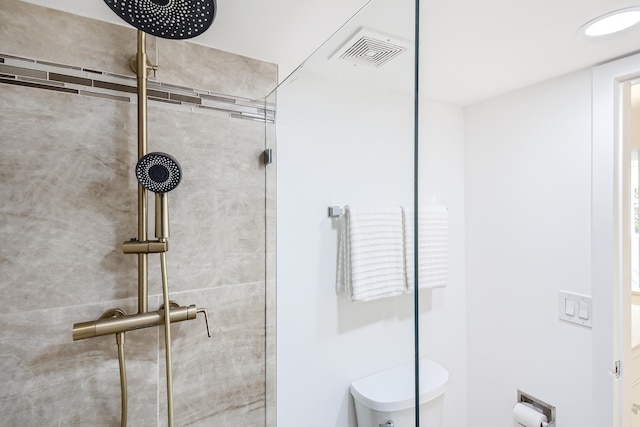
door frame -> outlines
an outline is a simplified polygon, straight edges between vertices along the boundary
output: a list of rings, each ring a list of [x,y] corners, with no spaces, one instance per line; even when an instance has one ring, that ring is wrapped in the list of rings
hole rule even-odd
[[[640,53],[594,67],[592,85],[592,185],[591,267],[593,318],[592,366],[593,390],[594,426],[622,426],[622,392],[623,382],[611,375],[615,360],[623,360],[623,301],[621,265],[621,232],[622,222],[621,197],[622,185],[620,164],[622,153],[621,141],[622,83],[640,76]]]

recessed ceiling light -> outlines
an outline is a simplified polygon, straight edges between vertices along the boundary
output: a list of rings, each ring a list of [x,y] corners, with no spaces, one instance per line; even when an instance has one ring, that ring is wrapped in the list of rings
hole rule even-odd
[[[590,21],[580,28],[588,36],[601,36],[619,32],[635,25],[640,22],[640,6],[636,6],[615,11],[608,13]]]

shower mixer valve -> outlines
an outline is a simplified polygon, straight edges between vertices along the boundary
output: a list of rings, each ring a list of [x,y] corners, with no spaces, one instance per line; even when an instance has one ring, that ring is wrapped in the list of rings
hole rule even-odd
[[[73,331],[72,336],[74,341],[117,333],[158,326],[164,324],[164,319],[165,311],[162,307],[157,311],[127,315],[121,315],[117,317],[102,317],[97,320],[77,323],[73,325]],[[211,337],[209,326],[207,310],[204,308],[198,308],[194,305],[184,306],[180,306],[174,303],[170,305],[169,315],[171,324],[172,323],[196,319],[198,313],[204,314],[208,338]]]

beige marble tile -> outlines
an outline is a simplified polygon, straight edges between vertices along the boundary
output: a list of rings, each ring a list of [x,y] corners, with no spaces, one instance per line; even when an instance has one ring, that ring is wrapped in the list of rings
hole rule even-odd
[[[207,90],[223,94],[233,94],[237,96],[252,99],[262,99],[277,85],[277,67],[272,64],[187,42],[177,43],[171,40],[158,39],[159,63],[158,77],[161,81],[181,86]]]
[[[265,401],[266,418],[265,423],[267,427],[276,426],[277,380],[277,362],[276,307],[276,279],[266,281],[265,322],[266,333],[265,340]]]
[[[122,254],[121,243],[136,235],[137,193],[133,169],[136,161],[135,135],[128,130],[135,127],[135,107],[126,103],[10,86],[0,86],[0,123],[6,136],[1,140],[0,175],[0,197],[7,202],[0,207],[0,236],[7,244],[0,247],[0,266],[7,276],[0,284],[11,310],[20,311],[68,304],[69,294],[77,304],[135,296],[137,292],[136,256]],[[179,187],[169,194],[171,229],[169,269],[173,290],[195,289],[232,283],[245,283],[265,279],[265,170],[258,160],[264,146],[262,123],[230,118],[226,115],[199,114],[158,108],[149,108],[149,151],[167,151],[182,163],[184,177]],[[160,293],[158,255],[150,255],[150,293]],[[149,196],[151,231],[153,237],[153,196]]]
[[[116,347],[113,335],[74,342],[70,338],[73,323],[97,319],[107,308],[122,307],[129,313],[135,312],[136,300],[127,300],[75,307],[36,311],[25,314],[0,315],[0,340],[3,344],[0,354],[0,381],[4,384],[0,396],[0,412],[11,415],[3,419],[10,425],[118,426],[120,412],[120,391]],[[210,426],[215,425],[265,426],[264,283],[256,283],[174,294],[172,298],[185,305],[194,304],[209,310],[212,338],[207,338],[204,319],[201,315],[195,320],[174,324],[172,330],[174,385],[174,406],[176,425]],[[166,407],[163,330],[159,327],[130,332],[126,336],[126,348],[129,402],[129,426],[166,425]],[[150,306],[157,307],[161,301],[152,297]]]
[[[276,136],[276,127],[275,123],[265,123],[265,133],[266,147],[272,149],[273,154],[272,159],[272,163],[266,167],[266,178],[265,194],[266,200],[266,250],[267,254],[266,259],[266,279],[275,283],[276,275],[276,270],[277,230],[276,226],[277,222],[277,172],[278,158]]]
[[[122,254],[121,243],[136,234],[137,186],[133,171],[136,159],[136,106],[128,103],[0,84],[0,201],[0,272],[0,289],[6,309],[0,320],[0,410],[7,425],[114,426],[120,422],[120,393],[116,348],[114,336],[71,342],[72,323],[95,319],[107,308],[122,305],[131,313],[137,294],[136,256]],[[263,426],[275,403],[275,228],[264,229],[275,225],[275,167],[267,171],[258,159],[266,143],[263,123],[233,119],[222,113],[204,114],[149,106],[149,151],[166,151],[181,161],[185,180],[169,196],[172,235],[167,259],[172,297],[182,303],[208,307],[214,336],[207,340],[202,319],[174,325],[174,379],[177,425]],[[0,12],[0,37],[3,53],[130,75],[128,60],[136,50],[135,30],[82,18],[14,0],[4,0]],[[259,97],[276,85],[275,66],[180,41],[159,46],[161,70],[159,76],[174,84],[251,98]],[[127,333],[127,371],[129,379],[129,426],[165,425],[163,332],[161,327]],[[150,257],[150,309],[157,309],[161,290],[158,255]],[[148,50],[155,63],[155,39],[150,36]],[[153,235],[153,197],[149,197],[151,238]],[[272,277],[265,291],[264,276]]]
[[[9,54],[58,63],[131,76],[135,75],[128,64],[137,51],[137,31],[132,27],[107,23],[15,0],[4,0],[0,9],[0,38],[3,42],[0,51]],[[147,53],[151,62],[160,66],[156,78],[165,83],[254,99],[260,99],[268,94],[277,84],[277,69],[276,65],[199,45],[187,40],[168,40],[147,35]]]
[[[194,304],[208,308],[212,337],[207,338],[203,318],[177,324],[172,327],[174,402],[175,421],[177,425],[203,426],[265,426],[265,371],[264,282],[244,285],[224,287],[206,290],[181,293],[174,298],[183,304]],[[160,414],[166,415],[165,405],[164,358],[160,360]],[[161,338],[161,353],[164,354],[163,343]]]
[[[131,164],[135,157],[135,138],[127,130],[135,119],[133,108],[126,103],[13,86],[1,85],[0,90],[0,126],[3,130],[3,137],[0,141],[0,200],[0,237],[4,243],[0,248],[0,268],[3,273],[0,289],[8,311],[17,312],[137,296],[136,257],[122,254],[121,243],[135,233],[136,188]]]
[[[276,340],[277,334],[276,326],[277,276],[277,241],[276,237],[277,203],[276,199],[277,169],[276,123],[265,123],[266,147],[273,149],[273,161],[266,169],[266,279],[266,298],[265,302],[266,324],[265,354],[266,360],[266,427],[275,427],[277,423],[276,412],[276,386],[277,344]]]
[[[277,312],[277,275],[277,241],[276,237],[277,227],[277,167],[278,163],[276,129],[276,123],[265,123],[265,133],[266,147],[272,149],[273,153],[272,163],[266,169],[266,276],[266,298],[265,302],[266,324],[265,354],[266,360],[265,366],[266,370],[266,415],[265,426],[270,427],[275,427],[277,423],[276,411],[277,385],[276,369],[277,365],[277,328],[276,316]],[[275,104],[275,93],[266,101]]]
[[[133,76],[135,75],[129,65],[130,58],[137,54],[137,33],[135,29],[102,22],[16,0],[3,0],[0,9],[0,39],[2,43],[0,50],[4,53],[46,61]],[[151,60],[155,61],[155,38],[149,37],[147,49]]]
[[[178,187],[168,194],[171,233],[168,257],[170,280],[175,291],[265,280],[265,168],[259,161],[260,154],[264,149],[264,132],[262,123],[230,118],[226,115],[196,114],[162,109],[150,108],[149,141],[150,151],[162,151],[172,154],[180,163],[183,170],[183,179]],[[153,289],[160,290],[159,278],[157,274],[150,278]],[[157,260],[152,257],[149,271],[157,271]]]
[[[121,410],[119,372],[116,341],[113,335],[73,342],[71,336],[73,323],[96,319],[108,308],[121,307],[131,313],[136,304],[133,300],[105,302],[99,304],[8,314],[0,316],[0,394],[0,412],[2,416],[2,425],[13,426],[23,425],[36,426],[110,426],[119,425]],[[158,338],[157,327],[128,333],[125,340],[126,363],[128,382],[129,426],[156,425],[157,379],[157,356]]]

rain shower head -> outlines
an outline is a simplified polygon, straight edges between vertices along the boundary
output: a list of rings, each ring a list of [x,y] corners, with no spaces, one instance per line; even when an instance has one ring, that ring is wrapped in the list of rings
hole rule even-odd
[[[136,176],[140,184],[145,188],[155,193],[165,193],[170,191],[177,187],[180,182],[182,175],[182,171],[180,166],[176,159],[166,153],[158,152],[151,152],[140,158],[136,166]]]
[[[205,32],[211,25],[215,17],[217,8],[215,0],[103,0],[119,17],[134,27],[148,34],[168,39],[187,39],[195,37]]]

